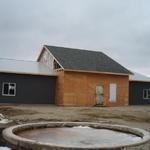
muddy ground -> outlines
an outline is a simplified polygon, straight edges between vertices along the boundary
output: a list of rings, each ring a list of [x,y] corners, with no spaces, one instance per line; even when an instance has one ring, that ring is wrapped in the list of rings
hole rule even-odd
[[[29,122],[50,121],[80,121],[99,122],[103,122],[115,124],[119,124],[128,125],[132,127],[135,127],[142,128],[150,132],[150,105],[148,106],[136,106],[116,107],[61,107],[50,105],[0,105],[0,113],[13,120],[15,124],[20,124]],[[149,143],[139,146],[131,148],[123,149],[126,150],[150,150],[150,141]]]

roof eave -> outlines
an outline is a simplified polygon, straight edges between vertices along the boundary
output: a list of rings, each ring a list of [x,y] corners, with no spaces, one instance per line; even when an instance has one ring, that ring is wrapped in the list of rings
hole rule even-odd
[[[104,74],[120,75],[129,76],[131,74],[129,73],[119,73],[111,72],[107,72],[93,71],[80,70],[68,69],[64,69],[64,71],[71,71],[69,72],[73,71],[71,72],[77,72],[90,73]]]
[[[129,82],[150,82],[150,81],[142,80],[129,80]]]
[[[8,71],[0,71],[0,73],[5,73],[16,74],[25,75],[29,75],[42,76],[59,76],[56,74],[46,74],[38,73],[34,73],[22,72]]]

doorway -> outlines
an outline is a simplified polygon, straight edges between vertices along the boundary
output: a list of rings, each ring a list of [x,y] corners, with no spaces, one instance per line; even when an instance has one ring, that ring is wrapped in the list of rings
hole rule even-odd
[[[112,102],[116,102],[117,98],[117,84],[113,83],[111,83],[109,89],[109,101]]]
[[[96,85],[96,105],[102,105],[103,103],[103,93],[104,89],[102,85],[98,85],[97,87]]]

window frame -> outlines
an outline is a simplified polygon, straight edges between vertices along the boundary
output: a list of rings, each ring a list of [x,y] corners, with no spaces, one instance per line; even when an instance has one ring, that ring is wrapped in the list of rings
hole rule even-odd
[[[149,96],[150,89],[143,89],[143,99],[150,99],[150,94]],[[145,95],[145,90],[146,92],[146,98]]]
[[[8,82],[3,82],[2,85],[2,96],[16,96],[16,83]],[[11,84],[14,84],[14,94],[10,94],[9,88],[8,90],[8,94],[4,94],[4,85],[7,84],[8,84],[8,88]]]

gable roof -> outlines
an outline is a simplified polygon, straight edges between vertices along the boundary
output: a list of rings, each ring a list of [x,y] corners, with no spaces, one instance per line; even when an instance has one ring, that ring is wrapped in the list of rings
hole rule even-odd
[[[50,51],[51,53],[63,67],[64,69],[73,70],[85,71],[96,72],[114,73],[121,74],[132,74],[131,72],[121,65],[103,53],[98,51],[80,50],[82,49],[69,48],[63,47],[51,46],[45,45],[44,47]]]
[[[145,82],[150,82],[150,78],[139,73],[135,72],[134,71],[134,75],[130,75],[129,78],[130,81],[134,81]]]
[[[43,64],[39,62],[29,61],[18,60],[8,59],[4,59],[0,58],[0,73],[8,73],[25,74],[35,75],[52,76],[56,76],[56,74],[46,66]]]

